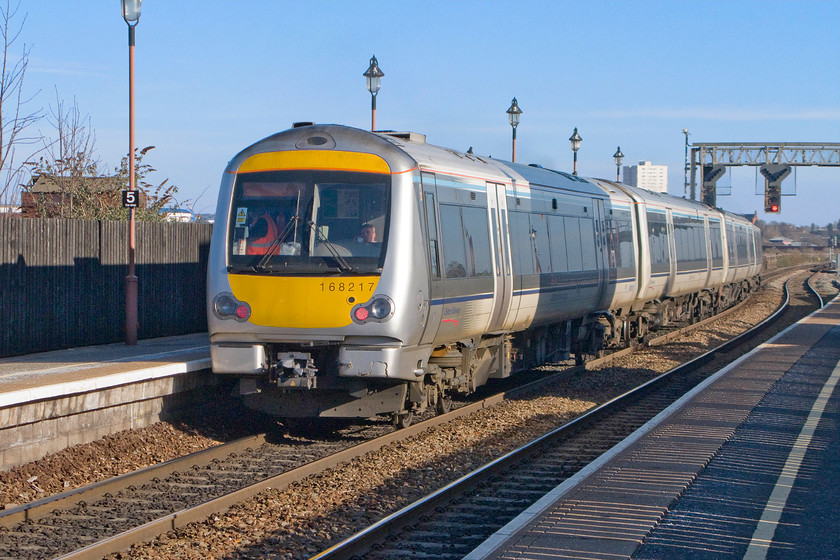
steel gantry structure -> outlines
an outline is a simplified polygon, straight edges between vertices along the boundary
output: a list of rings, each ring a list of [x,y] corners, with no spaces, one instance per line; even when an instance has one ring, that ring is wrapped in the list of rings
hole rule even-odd
[[[690,174],[691,200],[696,199],[696,183],[701,184],[701,200],[711,206],[716,206],[716,183],[724,174],[726,167],[739,166],[758,166],[765,179],[765,212],[778,213],[780,209],[781,181],[790,174],[792,166],[817,166],[840,167],[840,143],[809,143],[805,142],[755,143],[741,142],[743,143],[696,143],[691,146]]]

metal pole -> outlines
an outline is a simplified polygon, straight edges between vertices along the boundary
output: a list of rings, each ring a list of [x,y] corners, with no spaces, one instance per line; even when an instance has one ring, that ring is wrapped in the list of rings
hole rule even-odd
[[[372,98],[371,109],[372,113],[371,120],[371,130],[372,132],[376,130],[376,124],[375,126],[376,118],[376,93],[371,94]]]
[[[691,147],[690,172],[690,200],[695,200],[696,192],[695,186],[696,184],[696,168],[695,159],[698,159],[699,153],[699,148]],[[702,162],[697,163],[702,166]],[[701,168],[701,175],[702,173],[702,167]]]
[[[573,151],[573,175],[577,175],[577,151]]]
[[[688,139],[689,133],[687,127],[682,131],[685,135],[685,150],[684,187],[684,196],[688,193],[688,189],[689,183],[688,184],[689,162],[688,158],[689,154],[689,143]]]
[[[516,163],[516,126],[515,126],[513,127],[512,128],[512,162]]]
[[[136,242],[135,231],[135,207],[130,207],[128,258],[129,256],[128,274],[126,278],[126,345],[137,345],[138,315],[138,279],[135,273],[135,246]],[[129,187],[130,191],[135,191],[135,153],[134,118],[134,57],[135,35],[134,26],[129,25],[129,156]]]

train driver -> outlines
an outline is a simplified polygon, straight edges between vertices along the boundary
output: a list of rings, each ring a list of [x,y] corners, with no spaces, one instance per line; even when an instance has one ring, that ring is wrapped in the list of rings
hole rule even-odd
[[[278,235],[277,225],[274,219],[268,213],[258,214],[249,228],[246,255],[264,255],[268,250]]]
[[[374,243],[376,240],[376,233],[375,226],[369,223],[365,223],[361,229],[360,235],[357,239],[357,242]]]

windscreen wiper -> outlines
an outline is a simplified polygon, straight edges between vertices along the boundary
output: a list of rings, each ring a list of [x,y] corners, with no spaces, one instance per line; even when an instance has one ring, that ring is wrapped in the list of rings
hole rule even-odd
[[[255,270],[260,272],[265,271],[267,263],[277,249],[286,238],[292,230],[298,219],[298,215],[293,215],[284,228],[272,242],[265,253],[254,267]]]
[[[339,252],[336,248],[315,226],[315,222],[310,220],[309,224],[311,231],[315,233],[316,237],[316,240],[322,242],[327,249],[339,265],[339,270],[342,272],[350,272],[355,270]]]

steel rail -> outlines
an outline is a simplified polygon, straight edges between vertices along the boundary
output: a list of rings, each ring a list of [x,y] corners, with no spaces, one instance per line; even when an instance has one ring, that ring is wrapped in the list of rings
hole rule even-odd
[[[807,289],[811,292],[817,297],[819,304],[820,309],[824,307],[825,303],[820,293],[815,289],[811,283],[811,280],[816,277],[819,272],[815,272],[812,276],[810,276],[806,282]]]
[[[650,393],[678,374],[704,364],[715,356],[732,348],[747,338],[760,333],[780,317],[789,306],[790,294],[786,281],[784,287],[784,299],[776,311],[760,323],[713,349],[593,409],[581,416],[513,451],[479,468],[425,497],[384,518],[378,522],[314,556],[309,560],[335,560],[349,558],[369,548],[372,544],[385,540],[388,535],[396,534],[415,519],[426,514],[433,514],[435,508],[463,494],[479,484],[488,476],[500,471],[532,454],[541,447],[552,443],[589,424],[623,406],[628,401]]]
[[[18,523],[42,518],[54,510],[78,504],[79,502],[93,500],[131,485],[140,485],[175,471],[183,469],[185,465],[205,465],[234,453],[263,444],[265,440],[265,434],[258,434],[176,458],[138,470],[47,497],[0,512],[0,527],[10,527]]]
[[[122,533],[101,540],[59,558],[77,560],[99,558],[107,554],[118,552],[137,542],[146,541],[190,523],[227,510],[231,505],[251,497],[268,488],[282,489],[313,474],[346,462],[389,444],[417,435],[425,430],[487,408],[536,389],[561,377],[586,369],[598,367],[638,349],[626,348],[606,356],[590,360],[581,366],[570,367],[563,371],[458,408],[446,414],[433,417],[406,428],[357,445],[330,456],[263,480],[257,483],[186,509],[166,515]],[[68,507],[83,501],[91,501],[131,485],[140,485],[156,478],[163,478],[175,471],[184,471],[195,465],[203,465],[249,448],[257,447],[265,443],[265,434],[259,434],[144,468],[140,470],[15,507],[0,513],[0,527],[10,527],[23,521],[40,519],[52,511]],[[648,344],[658,344],[704,326],[741,308],[739,304],[716,315],[650,340]]]

